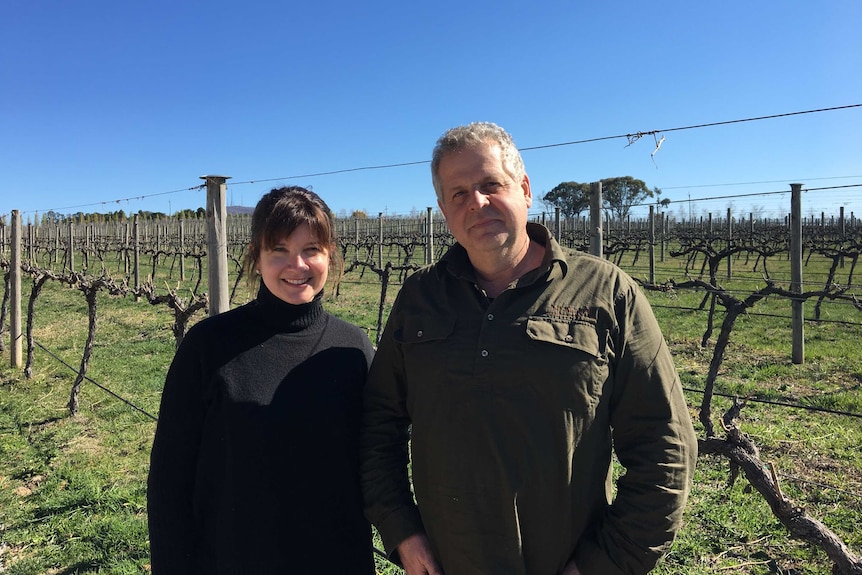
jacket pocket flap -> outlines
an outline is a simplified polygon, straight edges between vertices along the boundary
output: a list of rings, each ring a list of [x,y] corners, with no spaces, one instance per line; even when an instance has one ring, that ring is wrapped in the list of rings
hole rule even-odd
[[[600,350],[598,335],[595,326],[577,322],[556,321],[545,318],[529,318],[526,325],[527,334],[531,339],[577,349],[598,358],[603,356]]]
[[[395,330],[394,337],[397,342],[407,344],[416,344],[431,341],[441,340],[450,336],[454,330],[455,322],[455,317],[442,317],[413,316],[406,317],[400,328]]]

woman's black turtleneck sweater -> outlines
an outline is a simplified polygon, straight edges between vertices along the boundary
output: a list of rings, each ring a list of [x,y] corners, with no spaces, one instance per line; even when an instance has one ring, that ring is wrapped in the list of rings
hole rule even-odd
[[[358,442],[362,390],[373,353],[369,340],[361,330],[324,312],[319,296],[310,303],[296,306],[281,301],[261,285],[256,301],[199,322],[188,331],[170,367],[163,392],[148,481],[148,515],[153,575],[204,573],[247,574],[374,573],[369,525],[363,517],[358,478]]]

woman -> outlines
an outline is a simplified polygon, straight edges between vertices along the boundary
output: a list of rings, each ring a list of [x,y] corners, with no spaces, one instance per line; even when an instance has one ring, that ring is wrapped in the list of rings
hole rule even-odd
[[[245,270],[261,279],[256,299],[243,306],[199,322],[188,331],[170,367],[163,392],[148,481],[148,512],[152,570],[155,575],[200,573],[285,574],[324,573],[374,574],[370,528],[363,516],[358,480],[358,435],[361,393],[374,350],[363,331],[326,313],[321,306],[323,290],[331,267],[341,269],[335,242],[332,212],[316,194],[298,186],[271,190],[258,203],[253,214],[251,240],[245,259]]]

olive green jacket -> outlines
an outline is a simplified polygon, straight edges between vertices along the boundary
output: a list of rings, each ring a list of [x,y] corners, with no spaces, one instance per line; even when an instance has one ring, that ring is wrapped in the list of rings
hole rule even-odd
[[[456,244],[438,264],[423,269],[408,278],[396,300],[374,360],[364,394],[361,476],[367,516],[376,526],[390,555],[408,535],[425,531],[446,575],[556,575],[573,556],[584,575],[638,574],[650,571],[679,528],[696,458],[697,442],[674,364],[646,299],[632,279],[611,263],[580,253],[567,256],[543,226],[528,224],[529,235],[547,248],[543,265],[519,279],[491,301],[478,289],[465,249]],[[626,472],[614,485],[611,474],[612,447]],[[415,502],[408,481],[408,439]]]

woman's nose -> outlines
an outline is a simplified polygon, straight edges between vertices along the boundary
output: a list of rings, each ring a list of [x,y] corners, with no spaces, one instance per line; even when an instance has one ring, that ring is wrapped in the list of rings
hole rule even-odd
[[[287,257],[287,262],[286,262],[289,267],[303,269],[307,267],[304,257],[300,254],[296,254]]]

